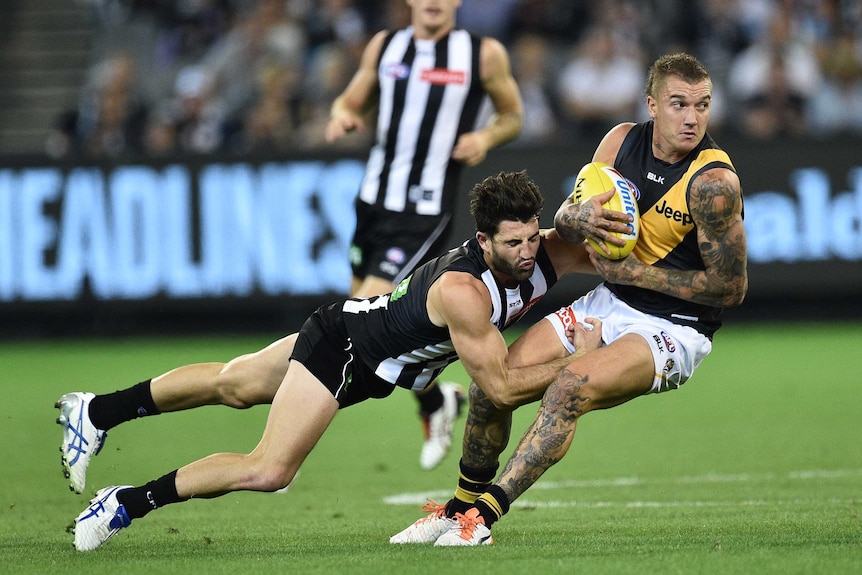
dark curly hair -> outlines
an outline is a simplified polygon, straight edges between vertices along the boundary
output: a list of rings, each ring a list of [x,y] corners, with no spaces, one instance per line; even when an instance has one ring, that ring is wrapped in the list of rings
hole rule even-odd
[[[501,221],[518,221],[526,223],[538,217],[543,207],[544,201],[538,186],[523,171],[517,172],[501,172],[497,175],[488,177],[474,186],[469,195],[470,201],[470,211],[475,221],[477,230],[492,236],[497,232]]]

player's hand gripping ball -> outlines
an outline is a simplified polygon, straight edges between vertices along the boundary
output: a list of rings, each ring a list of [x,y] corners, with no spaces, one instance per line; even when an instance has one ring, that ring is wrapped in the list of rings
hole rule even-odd
[[[625,213],[632,216],[633,220],[629,225],[629,233],[613,232],[609,233],[626,241],[624,247],[605,242],[601,242],[610,250],[610,254],[606,253],[595,239],[587,237],[587,240],[599,254],[609,259],[616,260],[625,258],[634,248],[638,240],[640,228],[639,223],[639,212],[637,202],[638,191],[635,185],[612,167],[600,162],[592,162],[585,165],[578,174],[572,195],[573,203],[578,204],[595,196],[612,190],[616,193],[602,206],[606,209]]]

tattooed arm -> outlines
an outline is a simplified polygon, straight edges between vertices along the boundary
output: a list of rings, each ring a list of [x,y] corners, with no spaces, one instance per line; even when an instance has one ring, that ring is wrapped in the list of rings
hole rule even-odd
[[[614,232],[627,233],[630,229],[628,225],[632,218],[625,213],[604,209],[602,204],[611,198],[614,190],[610,190],[604,194],[592,198],[579,204],[574,204],[571,195],[562,203],[555,214],[555,228],[560,236],[572,243],[579,243],[589,237],[601,244],[605,242],[622,247],[627,242],[611,234]],[[615,158],[626,136],[636,124],[626,121],[614,127],[605,135],[597,148],[591,161],[604,163],[613,166]]]
[[[615,262],[600,256],[589,248],[591,260],[599,273],[608,281],[647,288],[693,302],[722,307],[738,306],[742,303],[748,288],[746,240],[742,216],[742,199],[739,179],[733,171],[725,168],[714,168],[703,173],[692,183],[689,195],[689,210],[697,228],[697,239],[705,270],[671,270],[645,264],[632,255]]]
[[[589,237],[601,243],[605,242],[622,247],[627,242],[611,233],[613,232],[627,233],[630,229],[628,225],[632,220],[631,215],[603,208],[603,204],[611,198],[615,192],[611,189],[604,193],[577,204],[573,202],[572,196],[567,197],[555,213],[555,230],[563,238],[572,243],[579,243]]]

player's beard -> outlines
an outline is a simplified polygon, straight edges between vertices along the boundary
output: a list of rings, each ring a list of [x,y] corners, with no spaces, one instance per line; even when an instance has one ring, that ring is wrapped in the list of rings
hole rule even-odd
[[[492,264],[495,270],[501,273],[512,277],[519,282],[526,280],[532,275],[535,265],[535,259],[525,260],[520,258],[513,264],[500,257],[498,254],[494,253],[492,256]],[[527,262],[531,264],[528,269],[520,266]]]

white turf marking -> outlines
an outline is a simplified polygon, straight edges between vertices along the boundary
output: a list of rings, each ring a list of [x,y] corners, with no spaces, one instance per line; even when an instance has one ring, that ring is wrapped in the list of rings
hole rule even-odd
[[[632,477],[590,480],[540,481],[531,487],[529,491],[565,489],[579,489],[657,485],[663,486],[714,483],[761,483],[785,479],[794,480],[823,480],[862,476],[862,469],[847,469],[845,470],[812,470],[794,471],[783,475],[770,473],[750,474],[709,474],[669,479],[647,479]],[[720,501],[615,502],[605,501],[601,502],[551,501],[538,502],[523,499],[515,502],[514,507],[541,508],[578,507],[587,508],[621,507],[634,508],[707,507],[734,506],[793,505],[802,505],[816,503],[847,504],[856,501],[852,499],[845,500],[833,499],[822,500],[818,499],[769,501],[764,500]],[[383,502],[390,505],[422,505],[429,499],[444,501],[450,498],[454,488],[454,484],[452,489],[397,494],[383,498]]]

